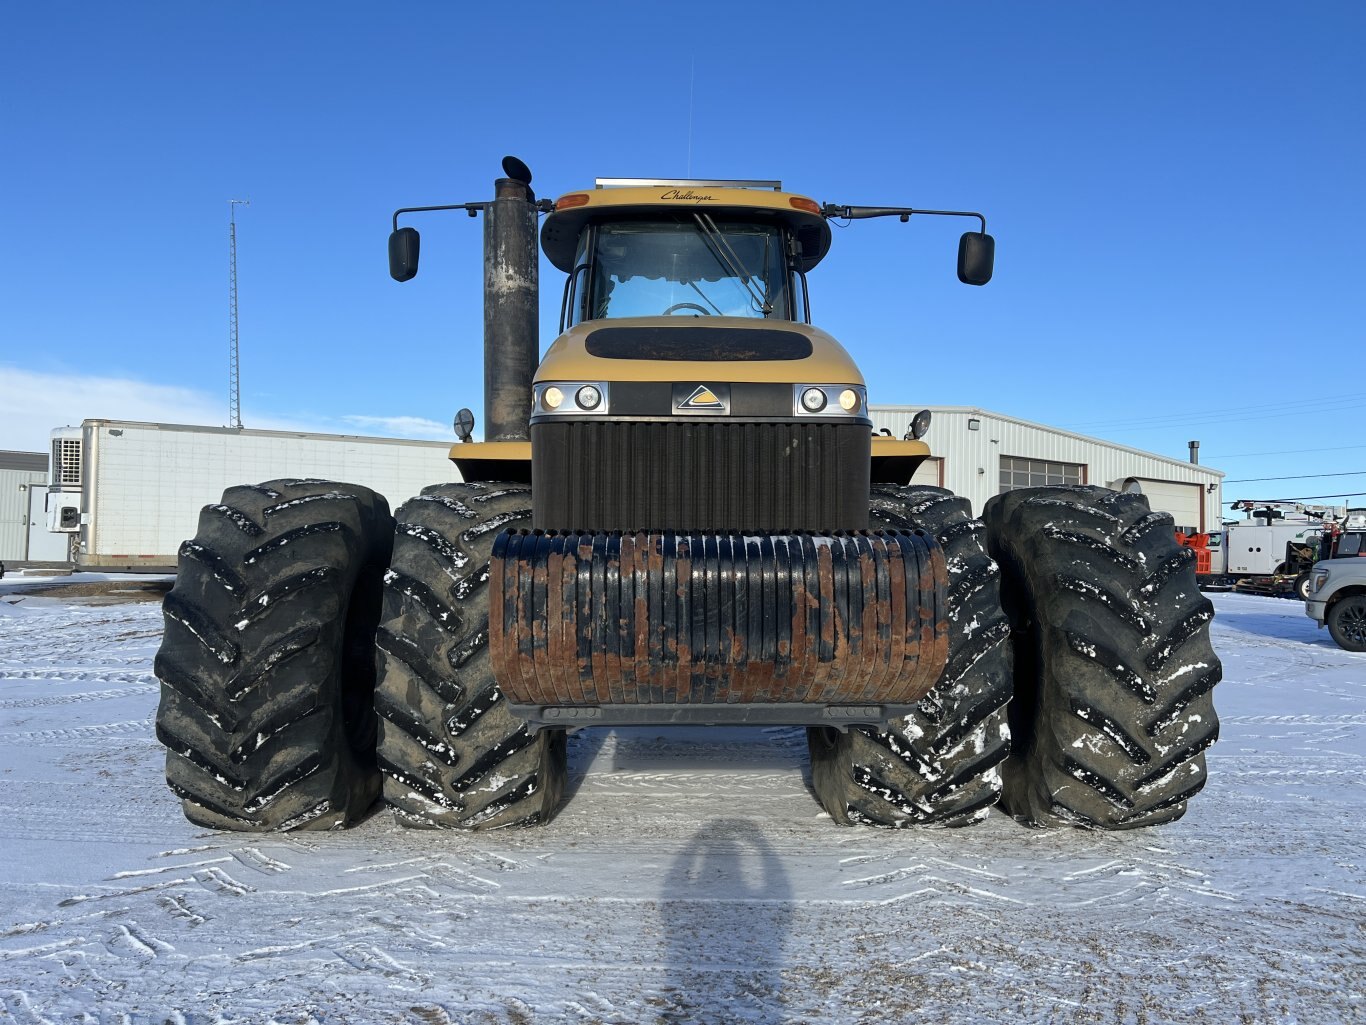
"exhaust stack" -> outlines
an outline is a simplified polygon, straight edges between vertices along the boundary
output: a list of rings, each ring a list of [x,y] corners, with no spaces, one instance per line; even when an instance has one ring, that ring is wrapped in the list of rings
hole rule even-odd
[[[484,437],[485,441],[528,441],[532,396],[532,383],[539,356],[539,332],[537,210],[529,169],[515,157],[506,157],[502,165],[507,176],[495,181],[495,199],[485,207],[484,327],[485,417]]]

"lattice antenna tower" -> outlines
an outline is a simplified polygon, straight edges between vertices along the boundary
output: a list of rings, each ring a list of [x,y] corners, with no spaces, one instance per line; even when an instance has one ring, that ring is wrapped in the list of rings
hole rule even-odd
[[[235,221],[235,206],[240,205],[249,205],[250,199],[230,199],[230,229],[229,233],[230,253],[229,321],[229,427],[241,429],[239,359],[237,263]]]

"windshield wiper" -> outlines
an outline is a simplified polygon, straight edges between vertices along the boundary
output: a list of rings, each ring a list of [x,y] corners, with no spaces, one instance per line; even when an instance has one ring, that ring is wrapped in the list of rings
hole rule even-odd
[[[722,311],[698,286],[694,281],[689,280],[684,283],[690,288],[709,306],[714,310],[716,315],[720,316],[724,315]]]
[[[772,314],[774,308],[768,298],[767,282],[761,294],[752,283],[753,277],[718,228],[709,214],[695,212],[693,216],[705,242],[714,256],[726,271],[739,280],[754,302],[756,308],[766,317]]]

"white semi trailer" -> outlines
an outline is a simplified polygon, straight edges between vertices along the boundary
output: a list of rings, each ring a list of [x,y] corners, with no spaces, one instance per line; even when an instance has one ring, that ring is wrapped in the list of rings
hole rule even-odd
[[[173,571],[181,542],[195,535],[200,507],[218,502],[226,488],[248,481],[256,482],[285,477],[314,477],[364,485],[385,496],[393,507],[419,492],[425,485],[460,479],[449,457],[450,443],[382,438],[89,419],[77,426],[52,431],[52,456],[46,508],[49,530],[69,536],[71,561],[79,568]]]

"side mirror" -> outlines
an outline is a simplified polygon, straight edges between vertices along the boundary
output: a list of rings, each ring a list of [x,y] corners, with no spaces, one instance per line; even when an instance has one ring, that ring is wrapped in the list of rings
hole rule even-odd
[[[395,281],[404,282],[410,280],[416,276],[418,269],[420,245],[420,237],[416,228],[404,227],[393,231],[389,237],[388,248],[390,275]]]
[[[961,235],[958,257],[957,271],[959,280],[965,284],[984,285],[990,281],[994,266],[994,238],[984,232],[968,232]]]

